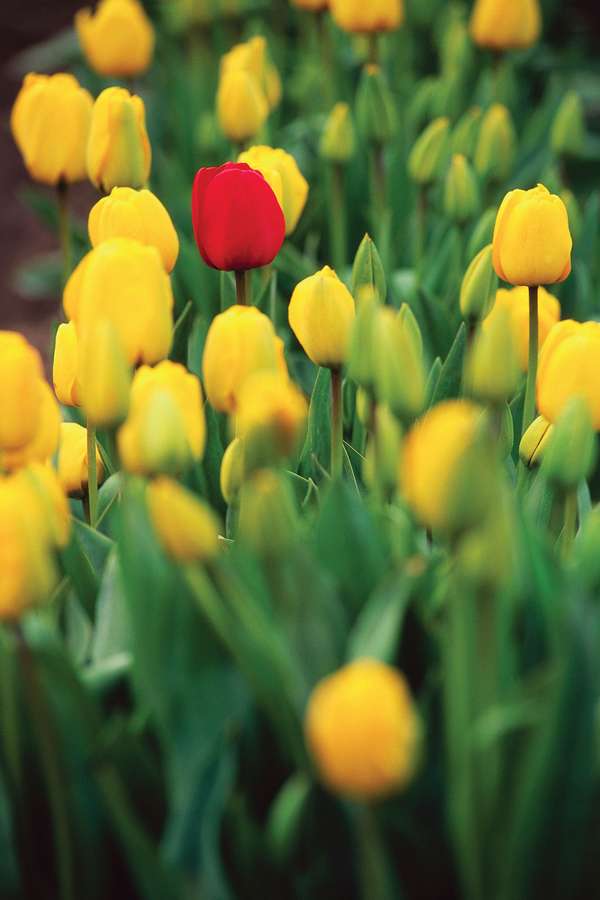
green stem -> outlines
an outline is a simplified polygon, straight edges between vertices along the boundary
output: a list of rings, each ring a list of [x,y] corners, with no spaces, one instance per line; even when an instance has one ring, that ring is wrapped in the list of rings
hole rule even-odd
[[[67,783],[61,771],[56,738],[47,704],[39,680],[34,657],[19,625],[15,625],[15,632],[18,645],[24,684],[30,711],[32,724],[39,750],[48,796],[53,825],[52,831],[55,845],[59,886],[59,895],[62,900],[75,900],[73,878],[73,857],[65,787]]]
[[[62,275],[63,287],[65,286],[71,273],[72,265],[71,236],[70,215],[68,201],[68,186],[66,182],[60,181],[57,186],[57,203],[58,215],[59,235],[62,263]]]
[[[250,295],[249,284],[249,272],[246,270],[235,272],[236,287],[237,305],[248,305],[250,300],[249,293]]]
[[[370,32],[368,36],[368,63],[372,65],[379,65],[379,34],[376,32]]]
[[[333,263],[335,271],[340,275],[346,264],[347,227],[344,184],[344,166],[339,163],[334,163],[331,167],[331,215],[329,216],[331,249]]]
[[[96,429],[88,421],[87,428],[87,448],[88,470],[88,497],[89,519],[90,527],[95,528],[97,517],[98,488],[96,449]]]
[[[340,368],[331,369],[331,475],[333,479],[341,478],[342,472],[343,446],[343,420],[342,397],[342,376]]]
[[[375,811],[371,806],[364,804],[359,808],[356,823],[360,871],[361,893],[363,900],[390,900],[390,889],[386,866],[386,857],[376,816]]]
[[[538,361],[538,336],[539,332],[538,311],[538,287],[529,287],[529,345],[528,368],[521,434],[521,438],[535,417],[535,398]]]
[[[416,216],[415,243],[415,268],[418,272],[421,268],[425,254],[426,238],[426,226],[428,198],[426,185],[419,185],[417,197]]]
[[[561,539],[561,555],[564,560],[568,558],[576,534],[577,516],[577,492],[572,490],[568,492],[564,500],[564,524]]]
[[[330,108],[334,101],[337,93],[335,63],[327,13],[327,10],[319,10],[315,15],[317,26],[319,53],[319,62],[323,65],[325,72],[325,77],[323,81],[324,95],[326,103],[326,107]]]

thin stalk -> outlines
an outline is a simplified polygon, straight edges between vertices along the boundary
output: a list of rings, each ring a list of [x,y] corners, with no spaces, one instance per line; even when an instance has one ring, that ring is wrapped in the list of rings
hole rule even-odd
[[[523,435],[533,420],[535,413],[535,397],[538,362],[538,343],[539,327],[538,304],[538,286],[529,287],[529,346],[528,369],[521,435]]]
[[[419,185],[417,197],[415,238],[415,268],[418,272],[421,268],[425,254],[427,209],[428,204],[427,189],[427,185]]]
[[[370,32],[368,36],[368,63],[372,65],[379,65],[379,34],[376,32]]]
[[[364,900],[390,900],[389,880],[386,869],[386,857],[375,812],[372,806],[364,804],[358,811],[356,822],[356,827],[358,847],[358,855],[360,871],[361,896]]]
[[[569,491],[566,495],[564,501],[564,523],[560,545],[561,555],[564,560],[568,558],[576,534],[577,516],[577,491]]]
[[[246,270],[235,272],[236,287],[237,305],[249,305],[250,296],[249,298],[250,291],[249,286],[249,272]]]
[[[340,368],[331,369],[331,476],[335,479],[340,478],[342,474],[343,448],[343,420],[342,397],[342,376]]]
[[[344,182],[344,165],[339,163],[334,163],[331,167],[331,213],[329,217],[331,249],[332,257],[335,270],[339,273],[346,267],[347,225]]]
[[[88,471],[88,515],[90,527],[95,528],[97,519],[98,491],[98,480],[96,450],[96,429],[88,421],[87,428],[87,449]]]
[[[60,181],[57,186],[56,191],[58,216],[59,236],[62,264],[62,279],[63,287],[65,286],[71,273],[72,265],[71,234],[70,214],[68,200],[68,185],[65,181]]]

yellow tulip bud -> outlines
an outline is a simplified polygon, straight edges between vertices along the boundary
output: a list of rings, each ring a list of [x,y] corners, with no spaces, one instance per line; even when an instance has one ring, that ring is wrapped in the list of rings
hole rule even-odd
[[[389,307],[380,307],[376,310],[372,337],[373,343],[372,355],[375,393],[378,401],[387,405],[400,419],[411,420],[422,411],[425,401],[426,380],[422,357],[422,347],[420,331],[409,307],[405,306],[398,314]]]
[[[32,178],[45,184],[56,185],[62,182],[72,183],[86,179],[86,151],[92,112],[93,100],[89,92],[82,88],[71,74],[41,75],[30,73],[25,78],[12,110],[10,123],[13,136],[23,158],[25,166]]]
[[[151,164],[151,148],[145,126],[145,107],[142,99],[119,87],[111,87],[104,90],[97,98],[94,105],[87,149],[87,173],[93,184],[107,193],[117,186],[137,188],[143,188],[149,179]]]
[[[79,339],[83,342],[87,331],[100,319],[108,319],[115,328],[129,364],[144,362],[152,364],[166,357],[170,349],[173,329],[172,315],[173,297],[169,278],[164,269],[158,250],[130,238],[112,238],[101,243],[87,254],[75,269],[65,287],[63,305],[67,318],[75,322]]]
[[[223,497],[228,505],[234,503],[238,495],[245,476],[244,451],[244,446],[241,440],[236,437],[231,442],[226,449],[222,459],[220,471],[220,486]]]
[[[569,398],[559,414],[545,448],[542,463],[542,472],[548,480],[563,490],[572,490],[577,488],[580,482],[591,476],[597,457],[597,440],[592,420],[591,407],[584,395],[578,394]]]
[[[355,148],[355,135],[351,111],[348,104],[339,102],[334,106],[326,121],[320,140],[319,151],[321,158],[340,164],[346,163],[352,158]]]
[[[541,414],[554,424],[573,397],[583,397],[587,402],[590,412],[594,429],[600,431],[600,324],[595,322],[579,323],[568,319],[555,325],[549,333],[540,355],[537,384],[537,405]]]
[[[495,315],[489,316],[480,328],[470,349],[466,360],[464,376],[465,386],[470,395],[482,402],[497,406],[509,401],[515,394],[520,378],[520,372],[516,344],[508,310],[501,310]]]
[[[409,173],[412,179],[419,184],[428,184],[434,181],[447,154],[449,143],[449,131],[450,123],[447,117],[439,117],[429,124],[417,139],[409,155],[408,164]]]
[[[168,556],[179,563],[206,563],[217,555],[219,547],[219,521],[210,507],[191,492],[170,478],[162,476],[150,483],[146,490],[146,498],[152,522],[158,538]]]
[[[254,138],[262,128],[269,114],[269,105],[265,94],[258,81],[247,71],[237,69],[222,72],[217,93],[217,114],[220,127],[227,138],[235,143],[241,144]]]
[[[88,423],[93,426],[103,428],[110,428],[120,424],[126,418],[129,406],[129,397],[131,382],[131,374],[118,333],[108,318],[91,322],[82,342],[78,376],[78,395]]]
[[[526,48],[536,43],[539,38],[542,24],[539,0],[513,0],[509,3],[504,0],[476,0],[471,17],[470,28],[472,38],[479,46],[499,51],[504,50]]]
[[[330,0],[331,15],[338,26],[347,32],[364,33],[392,31],[400,27],[404,19],[404,5],[403,0],[369,0],[368,4],[361,0]]]
[[[541,463],[544,451],[554,427],[542,416],[538,416],[525,431],[521,440],[519,447],[519,454],[520,458],[527,467],[531,468]]]
[[[464,155],[456,153],[452,158],[446,177],[444,187],[444,210],[449,218],[459,223],[463,223],[474,217],[480,207],[480,195],[478,182],[472,167]]]
[[[516,152],[516,134],[509,110],[504,105],[496,103],[489,108],[483,117],[476,146],[474,158],[475,169],[481,178],[501,182],[511,174]]]
[[[75,15],[75,27],[82,49],[91,68],[101,75],[121,77],[130,77],[144,73],[151,63],[154,46],[154,31],[141,3],[136,0],[101,0],[94,13],[89,7],[81,10]]]
[[[528,365],[529,321],[529,295],[527,287],[498,290],[491,310],[484,323],[484,328],[490,328],[496,316],[506,313],[510,315],[510,322],[518,354],[518,359],[521,370],[527,373]],[[550,331],[560,318],[561,310],[559,301],[545,289],[538,289],[538,349],[541,349]]]
[[[280,352],[277,347],[274,329],[270,319],[254,307],[234,305],[215,317],[210,325],[205,342],[202,366],[204,384],[209,402],[217,410],[231,413],[235,411],[239,392],[245,380],[253,373],[262,370],[277,370],[280,366]]]
[[[582,98],[574,91],[570,91],[564,97],[556,113],[552,126],[550,139],[552,148],[557,154],[568,156],[579,156],[584,146],[586,138],[585,122]]]
[[[153,368],[144,366],[137,370],[132,383],[129,417],[118,432],[118,447],[124,469],[134,474],[147,475],[166,473],[175,474],[182,472],[194,461],[201,459],[205,448],[206,432],[202,392],[199,379],[180,364],[165,360]]]
[[[138,191],[127,187],[114,187],[110,195],[99,200],[92,208],[89,215],[88,226],[90,241],[93,247],[108,239],[118,237],[133,238],[145,245],[154,246],[159,252],[167,272],[171,272],[175,265],[179,251],[179,240],[168,212],[158,198],[148,190],[144,189]]]
[[[377,660],[364,658],[348,664],[319,683],[309,699],[305,720],[306,739],[322,781],[334,792],[365,800],[372,800],[403,789],[413,777],[417,764],[420,739],[420,724],[406,680],[400,672]]]
[[[48,462],[54,454],[58,444],[60,420],[60,411],[53,393],[49,386],[44,380],[40,380],[38,384],[41,402],[35,424],[35,432],[32,440],[23,447],[17,450],[0,450],[0,469],[11,471],[35,462]]]
[[[18,332],[0,331],[0,444],[0,453],[4,450],[18,450],[29,444],[35,435],[42,399],[39,385],[43,377],[42,363],[38,352]]]
[[[421,522],[430,529],[450,533],[457,533],[479,521],[486,510],[490,492],[490,462],[494,456],[489,445],[481,408],[465,400],[450,400],[439,404],[430,410],[414,425],[405,438],[400,467],[400,486],[406,501]]]
[[[73,322],[59,324],[56,334],[53,363],[53,384],[56,395],[60,403],[69,406],[79,406],[79,399],[77,383],[79,364],[79,345],[76,328]]]
[[[20,506],[26,511],[39,542],[53,549],[66,547],[69,539],[71,528],[71,518],[69,505],[56,473],[52,467],[46,463],[35,462],[28,465],[6,479],[18,493]]]
[[[281,474],[269,469],[264,469],[258,471],[243,483],[240,493],[239,532],[240,541],[262,557],[271,558],[284,555],[297,540],[297,514],[289,484]]]
[[[61,423],[58,453],[57,473],[59,481],[64,492],[75,497],[80,497],[87,491],[88,473],[87,432],[85,428],[75,423]],[[101,455],[96,449],[96,462],[98,485],[104,481],[105,473]]]
[[[286,234],[292,233],[295,229],[306,204],[309,188],[308,183],[302,174],[293,156],[282,149],[277,149],[266,146],[255,146],[239,155],[238,162],[247,164],[252,168],[261,172],[275,192],[284,213],[286,225]],[[279,177],[273,179],[273,173]],[[274,189],[280,186],[280,192]]]
[[[305,433],[308,411],[307,401],[302,393],[292,382],[277,371],[263,370],[250,375],[244,382],[239,393],[236,414],[236,431],[244,446],[244,457],[246,469],[268,465],[280,459],[289,458],[296,452]]]
[[[460,309],[463,317],[471,321],[480,319],[487,315],[493,303],[496,292],[498,280],[492,265],[492,246],[490,243],[478,253],[469,265],[462,282],[460,293]]]
[[[513,190],[506,195],[498,211],[493,239],[493,257],[495,270],[500,278],[514,285],[529,286],[545,285],[564,281],[570,273],[572,244],[566,208],[561,199],[551,194],[542,184],[531,190]]]
[[[279,102],[281,95],[281,84],[278,73],[274,65],[269,61],[267,53],[267,43],[264,37],[256,36],[247,41],[236,45],[223,55],[220,65],[220,80],[222,81],[225,75],[233,71],[241,71],[250,74],[267,101],[267,112]]]
[[[293,291],[288,313],[290,326],[307,355],[316,365],[337,368],[345,361],[352,324],[355,316],[355,304],[352,295],[330,267],[326,266],[321,270],[300,282]]]

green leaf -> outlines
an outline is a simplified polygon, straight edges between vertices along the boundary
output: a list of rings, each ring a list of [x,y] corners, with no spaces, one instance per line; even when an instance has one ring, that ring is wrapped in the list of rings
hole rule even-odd
[[[375,590],[361,611],[348,638],[347,657],[349,661],[363,657],[370,657],[389,663],[393,661],[398,647],[404,618],[413,587],[413,580],[395,576]]]
[[[117,552],[113,549],[108,558],[101,581],[96,606],[96,618],[91,649],[91,659],[93,663],[98,663],[116,656],[129,653],[131,644],[130,631]]]
[[[466,327],[464,321],[460,326],[448,355],[442,367],[431,401],[432,406],[444,400],[460,396],[465,353],[466,349]]]
[[[331,401],[331,375],[329,369],[319,368],[310,400],[308,423],[305,443],[300,456],[299,467],[299,472],[306,477],[311,477],[318,482],[322,479],[323,471],[328,472],[330,467]]]

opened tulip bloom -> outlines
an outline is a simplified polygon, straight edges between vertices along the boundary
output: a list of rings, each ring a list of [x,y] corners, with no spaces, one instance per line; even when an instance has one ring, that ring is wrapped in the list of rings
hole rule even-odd
[[[366,2],[362,0],[330,0],[331,14],[338,27],[350,32],[360,33],[381,32],[394,30],[402,24],[404,17],[404,5],[403,0],[370,0]]]
[[[474,42],[480,46],[497,51],[526,48],[536,43],[540,35],[542,21],[539,0],[476,0],[470,22],[470,31]]]
[[[104,90],[97,98],[93,108],[87,151],[87,167],[88,175],[93,184],[108,194],[116,186],[138,188],[145,187],[149,179],[151,164],[151,148],[146,129],[144,104],[141,98],[120,87],[111,87]]]
[[[246,163],[254,169],[261,172],[276,194],[284,213],[286,224],[286,234],[290,234],[295,229],[306,204],[308,193],[308,183],[302,174],[295,159],[292,155],[281,149],[264,146],[255,146],[238,156],[238,162]]]
[[[580,323],[570,320],[566,320],[554,326],[548,335],[540,356],[537,384],[537,402],[540,413],[551,423],[555,423],[572,398],[581,396],[587,402],[592,419],[593,428],[600,432],[600,323],[592,322]]]
[[[154,46],[154,30],[142,4],[136,0],[101,0],[94,12],[88,8],[81,9],[75,16],[75,27],[81,45],[90,66],[100,75],[123,77],[132,77],[144,72],[151,63]]]
[[[192,195],[192,219],[196,241],[202,257],[209,266],[222,270],[243,271],[270,264],[280,250],[285,237],[285,217],[275,194],[263,175],[243,163],[227,163],[221,166],[200,169],[195,177]]]

